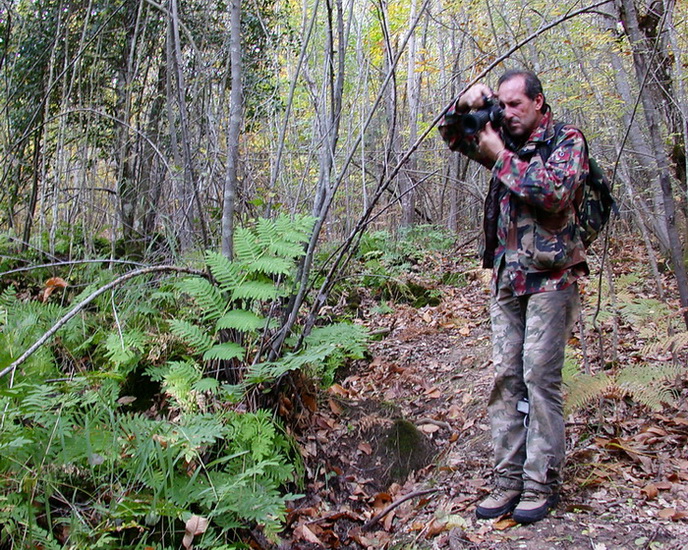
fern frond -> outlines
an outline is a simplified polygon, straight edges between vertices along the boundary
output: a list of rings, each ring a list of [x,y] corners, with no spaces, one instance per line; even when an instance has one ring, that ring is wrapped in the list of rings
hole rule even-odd
[[[265,255],[245,265],[248,273],[262,273],[266,275],[288,275],[292,273],[295,267],[292,261],[279,257]]]
[[[314,328],[305,341],[307,346],[324,344],[329,343],[341,349],[350,359],[361,359],[364,357],[369,339],[369,334],[366,328],[360,325],[349,323],[336,323],[334,324]]]
[[[196,398],[191,392],[194,385],[202,379],[202,374],[195,363],[183,361],[177,362],[170,362],[166,365],[170,368],[163,378],[163,388],[169,395],[175,399],[181,408],[187,411],[192,410],[196,404]]]
[[[615,384],[614,380],[606,372],[602,372],[595,375],[580,374],[564,382],[566,393],[564,411],[568,414],[587,405],[594,400],[602,397],[608,393]]]
[[[247,227],[240,227],[236,229],[234,236],[234,247],[235,261],[244,264],[250,263],[256,261],[264,252],[264,248],[254,234]]]
[[[171,333],[187,344],[198,353],[203,353],[209,349],[213,344],[213,340],[211,336],[201,328],[189,322],[183,320],[173,319],[169,321]]]
[[[663,403],[673,405],[675,401],[669,385],[671,380],[673,380],[683,372],[683,368],[666,363],[655,366],[641,364],[637,365],[630,365],[619,371],[616,377],[616,382],[619,388],[637,401],[644,404],[654,410],[660,410]]]
[[[203,360],[223,360],[228,361],[234,359],[240,359],[244,357],[245,349],[237,343],[231,342],[223,342],[225,343],[217,344],[206,350],[203,356]]]
[[[242,278],[239,272],[238,266],[223,255],[219,253],[211,251],[207,251],[205,255],[205,261],[213,277],[218,283],[222,292],[229,292],[241,282]]]
[[[251,300],[257,300],[261,301],[272,300],[284,295],[284,291],[276,287],[274,283],[265,281],[250,280],[244,282],[233,289],[232,294],[232,300],[240,300],[244,299]]]
[[[197,392],[208,392],[214,394],[216,394],[220,388],[220,382],[215,378],[211,378],[205,377],[200,380],[193,385],[193,390]]]
[[[688,331],[683,331],[669,336],[669,335],[659,338],[655,341],[646,345],[642,352],[644,356],[654,356],[664,354],[669,352],[678,353],[688,346]]]
[[[0,293],[0,307],[8,308],[14,305],[17,301],[17,292],[14,286],[12,284],[6,288]]]
[[[281,236],[281,240],[293,243],[303,243],[308,241],[309,239],[317,218],[306,215],[295,215],[293,218],[285,215],[280,215],[274,221],[278,234]]]
[[[234,309],[225,314],[222,318],[217,321],[216,330],[227,329],[233,329],[245,332],[254,332],[265,327],[266,323],[266,319],[250,311],[241,309]]]
[[[272,243],[280,239],[279,229],[278,228],[275,220],[267,218],[259,218],[255,224],[255,232],[258,239],[261,244],[267,247]]]
[[[117,366],[126,365],[137,358],[144,350],[147,343],[147,337],[142,331],[135,329],[130,329],[121,334],[117,332],[110,333],[106,339],[105,348],[105,357]]]
[[[224,299],[218,288],[202,277],[185,278],[179,285],[181,290],[192,296],[194,300],[201,310],[204,319],[210,320],[214,321],[221,317],[226,306],[226,299]]]
[[[246,384],[256,384],[275,379],[290,371],[298,370],[310,365],[317,364],[321,364],[336,350],[336,346],[332,344],[321,344],[321,345],[309,347],[303,351],[298,353],[290,353],[286,355],[278,361],[262,363],[251,366],[247,371],[244,379]]]

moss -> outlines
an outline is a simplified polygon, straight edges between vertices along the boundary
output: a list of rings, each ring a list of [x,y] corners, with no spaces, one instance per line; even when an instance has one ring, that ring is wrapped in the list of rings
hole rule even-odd
[[[388,462],[390,482],[395,481],[401,482],[405,480],[410,472],[424,467],[429,463],[435,453],[431,443],[423,433],[412,423],[403,419],[397,419],[387,433],[382,445],[383,453]]]

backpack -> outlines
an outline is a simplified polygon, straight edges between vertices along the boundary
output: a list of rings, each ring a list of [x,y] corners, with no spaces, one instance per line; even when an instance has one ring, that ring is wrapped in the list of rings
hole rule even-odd
[[[618,208],[611,192],[611,184],[595,159],[589,156],[589,174],[584,182],[580,203],[574,203],[580,229],[581,238],[586,249],[596,240],[610,218],[612,212],[619,214]],[[566,124],[560,122],[555,125],[553,137],[547,142],[539,146],[537,151],[545,163],[552,152],[552,143]],[[586,153],[589,153],[587,141],[583,135]]]

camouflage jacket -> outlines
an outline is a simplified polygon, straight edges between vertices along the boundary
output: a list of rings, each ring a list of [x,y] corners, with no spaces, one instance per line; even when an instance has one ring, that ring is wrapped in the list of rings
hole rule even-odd
[[[439,131],[451,150],[458,150],[492,169],[492,178],[485,204],[484,226],[485,236],[484,267],[493,267],[493,288],[496,292],[497,275],[502,266],[506,269],[516,296],[546,291],[563,289],[588,272],[584,246],[581,240],[574,203],[580,200],[583,182],[587,176],[589,167],[584,139],[580,131],[572,126],[564,126],[558,136],[554,137],[554,122],[549,109],[524,145],[517,147],[506,133],[502,132],[506,147],[494,164],[479,156],[474,138],[463,135],[459,116],[450,110],[440,124]],[[538,148],[552,139],[550,156],[544,164],[538,152]]]

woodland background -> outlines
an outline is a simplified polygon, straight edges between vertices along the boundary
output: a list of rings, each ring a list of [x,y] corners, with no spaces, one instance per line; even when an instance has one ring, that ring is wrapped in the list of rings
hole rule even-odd
[[[556,117],[579,126],[612,181],[621,214],[611,229],[642,255],[652,296],[633,297],[636,311],[661,311],[664,318],[645,339],[658,362],[648,380],[667,379],[682,365],[688,318],[686,140],[688,50],[685,3],[663,0],[566,1],[434,0],[400,2],[323,0],[230,2],[127,0],[120,1],[4,0],[0,9],[0,364],[2,379],[0,540],[8,547],[55,548],[240,548],[247,532],[258,528],[272,541],[283,526],[288,491],[301,492],[305,465],[288,419],[311,405],[302,388],[329,387],[344,364],[364,358],[371,334],[355,319],[362,292],[374,290],[379,314],[400,296],[427,306],[439,297],[406,280],[410,258],[424,248],[478,246],[487,172],[446,149],[435,129],[443,112],[464,88],[480,79],[492,85],[505,68],[522,67],[539,73]],[[599,302],[616,307],[612,270],[605,270],[609,240],[600,240],[590,254],[600,269]],[[586,375],[615,364],[619,327],[611,323],[612,347],[585,361]],[[646,406],[659,407],[670,397],[635,395]]]

